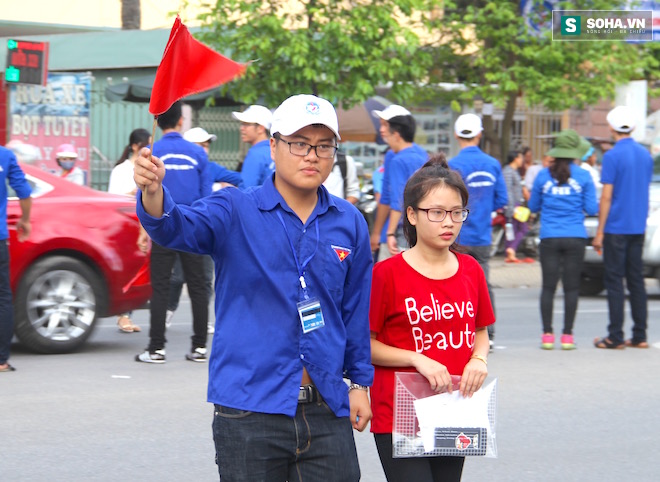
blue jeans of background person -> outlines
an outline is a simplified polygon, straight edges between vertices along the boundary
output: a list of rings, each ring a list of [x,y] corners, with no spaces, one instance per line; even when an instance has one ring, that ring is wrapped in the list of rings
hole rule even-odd
[[[344,482],[359,481],[360,474],[352,427],[348,417],[336,417],[324,401],[314,403],[299,403],[295,417],[246,411],[215,405],[213,430],[218,468],[222,482],[297,482],[301,481]]]
[[[586,243],[586,239],[577,237],[559,237],[557,238],[543,238],[540,243],[540,260],[542,271],[542,288],[540,306],[543,328],[543,333],[554,333],[552,329],[554,297],[558,282],[561,277],[564,294],[564,317],[563,334],[572,334],[573,327],[578,304],[580,283],[583,262]]]
[[[172,272],[170,283],[170,289],[167,307],[167,310],[174,312],[178,309],[183,286],[185,280],[180,258],[181,257],[177,256]],[[203,258],[206,287],[208,298],[210,301],[214,293],[213,276],[214,278],[214,263],[212,258],[208,255],[204,255]]]
[[[6,364],[10,354],[10,347],[13,336],[14,323],[13,320],[13,313],[12,294],[10,286],[9,265],[9,253],[7,240],[0,240],[0,365]]]
[[[374,436],[380,460],[388,482],[459,482],[461,478],[465,457],[453,456],[392,458],[392,433],[379,433]]]
[[[193,318],[193,327],[192,348],[206,347],[208,314],[208,300],[203,269],[203,257],[199,255],[172,250],[161,246],[153,241],[150,257],[150,262],[152,293],[150,304],[150,340],[148,348],[150,352],[164,348],[166,343],[165,332],[166,313],[170,287],[170,280],[174,263],[177,256],[181,258],[185,281],[186,281],[191,302]]]
[[[623,282],[624,276],[629,294],[631,313],[633,319],[632,340],[638,342],[647,341],[647,296],[644,282],[642,256],[644,238],[644,234],[632,235],[611,234],[605,233],[603,239],[604,282],[607,292],[609,315],[608,338],[617,345],[624,342],[623,324],[624,320],[624,306],[625,300]]]
[[[494,315],[496,313],[495,308],[495,299],[489,279],[489,261],[491,257],[491,245],[487,246],[462,246],[466,251],[470,255],[478,262],[484,272],[487,283],[489,295]],[[495,331],[495,323],[493,323],[487,327],[490,341],[494,339]]]

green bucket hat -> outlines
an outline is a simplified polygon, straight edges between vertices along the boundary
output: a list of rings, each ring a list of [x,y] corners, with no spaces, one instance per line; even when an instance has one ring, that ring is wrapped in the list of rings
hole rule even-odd
[[[590,146],[590,145],[586,139],[581,138],[577,132],[571,129],[567,129],[560,132],[555,139],[554,147],[547,152],[546,155],[555,158],[581,159],[582,156],[586,153]]]

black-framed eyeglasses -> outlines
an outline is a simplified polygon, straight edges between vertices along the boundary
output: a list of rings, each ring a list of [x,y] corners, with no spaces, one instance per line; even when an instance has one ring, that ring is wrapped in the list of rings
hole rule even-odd
[[[457,223],[465,221],[469,213],[469,209],[461,209],[447,210],[440,208],[430,208],[426,209],[417,207],[417,210],[426,212],[428,220],[431,222],[442,222],[446,217],[449,212],[452,220],[452,221]]]
[[[334,145],[311,145],[307,143],[299,141],[290,142],[280,137],[278,132],[273,136],[277,141],[281,141],[288,144],[290,153],[294,155],[303,157],[307,156],[313,148],[318,158],[334,158],[338,147]]]

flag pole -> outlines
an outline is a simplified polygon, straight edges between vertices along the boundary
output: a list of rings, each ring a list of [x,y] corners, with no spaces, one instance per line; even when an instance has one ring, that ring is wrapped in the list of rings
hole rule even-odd
[[[152,129],[151,140],[152,138],[150,153],[150,159],[151,161],[151,156],[153,152],[153,148],[155,141],[155,135],[157,123],[157,116],[154,116],[153,124]]]

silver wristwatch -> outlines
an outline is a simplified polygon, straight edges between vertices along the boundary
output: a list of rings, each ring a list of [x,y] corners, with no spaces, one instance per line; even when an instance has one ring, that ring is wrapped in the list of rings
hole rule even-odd
[[[351,383],[348,388],[349,392],[352,390],[356,389],[361,390],[368,391],[369,387],[354,383]]]

